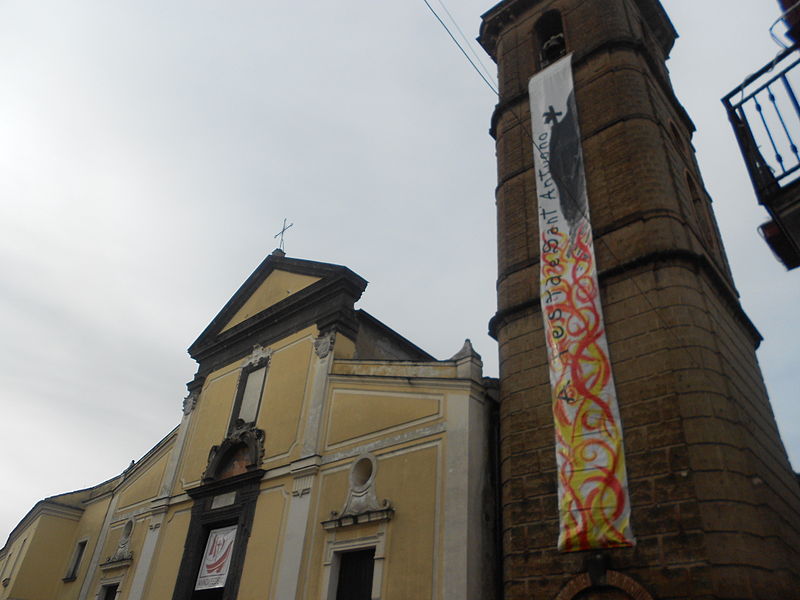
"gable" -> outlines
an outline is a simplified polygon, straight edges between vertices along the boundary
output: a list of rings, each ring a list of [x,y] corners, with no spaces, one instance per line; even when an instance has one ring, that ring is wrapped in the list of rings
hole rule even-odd
[[[320,278],[281,270],[274,270],[268,276],[258,287],[224,327],[220,331],[225,331],[239,324],[258,313],[320,280]]]
[[[359,327],[353,305],[360,297],[367,284],[365,280],[345,267],[339,265],[286,257],[282,250],[276,249],[261,263],[189,348],[189,354],[201,364],[196,378],[201,378],[223,365],[247,356],[255,345],[266,345],[315,324],[320,331],[335,330],[355,340]]]

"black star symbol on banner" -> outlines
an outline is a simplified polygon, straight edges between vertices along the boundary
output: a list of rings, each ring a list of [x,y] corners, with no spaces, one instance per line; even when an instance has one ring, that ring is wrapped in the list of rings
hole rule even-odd
[[[551,104],[548,111],[543,114],[545,124],[551,124],[549,123],[557,124],[559,119],[556,119],[564,113],[560,112],[557,112]]]

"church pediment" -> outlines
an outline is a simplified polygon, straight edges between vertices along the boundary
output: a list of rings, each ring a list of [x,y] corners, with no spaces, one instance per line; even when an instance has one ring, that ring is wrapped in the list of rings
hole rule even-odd
[[[321,279],[317,277],[291,272],[275,268],[245,301],[242,306],[221,330],[225,331],[245,321],[249,318],[287,298]]]
[[[254,344],[266,344],[311,325],[316,325],[320,330],[333,328],[354,338],[358,326],[353,306],[360,297],[367,284],[365,280],[344,266],[285,257],[282,251],[276,250],[261,263],[199,337],[189,348],[189,355],[208,366],[200,371],[207,371],[219,364],[247,354]]]

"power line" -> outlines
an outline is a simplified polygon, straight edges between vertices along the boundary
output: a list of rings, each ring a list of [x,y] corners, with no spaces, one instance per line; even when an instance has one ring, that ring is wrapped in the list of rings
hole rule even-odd
[[[489,71],[481,59],[480,55],[476,52],[470,41],[466,36],[456,20],[445,5],[443,0],[438,0],[439,4],[442,8],[459,33],[466,46],[482,69],[487,78],[491,78]]]
[[[444,22],[439,16],[427,0],[422,0],[437,20],[445,30],[451,39],[456,45],[484,82],[496,95],[499,95],[497,90],[480,70],[461,45]]]

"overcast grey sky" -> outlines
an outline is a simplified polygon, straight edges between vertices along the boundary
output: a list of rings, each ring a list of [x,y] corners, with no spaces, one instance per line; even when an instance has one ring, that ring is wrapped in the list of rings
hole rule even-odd
[[[487,131],[494,98],[419,0],[380,2],[376,0],[291,2],[180,0],[99,1],[7,0],[0,3],[0,428],[3,444],[0,543],[37,499],[90,485],[116,475],[178,423],[182,396],[196,368],[185,350],[276,242],[272,239],[285,217],[294,223],[285,243],[289,256],[345,264],[371,282],[359,305],[441,359],[454,354],[468,336],[484,358],[487,374],[497,375],[496,345],[484,332],[495,307],[495,150]],[[800,272],[785,273],[754,230],[766,217],[757,205],[719,98],[778,51],[766,31],[778,15],[776,3],[760,0],[666,0],[665,5],[681,35],[669,64],[677,94],[698,126],[695,144],[746,310],[766,339],[759,354],[775,409],[795,466],[800,466],[796,303],[800,295]],[[446,5],[470,39],[477,35],[480,14],[492,5],[484,0],[450,0]]]

